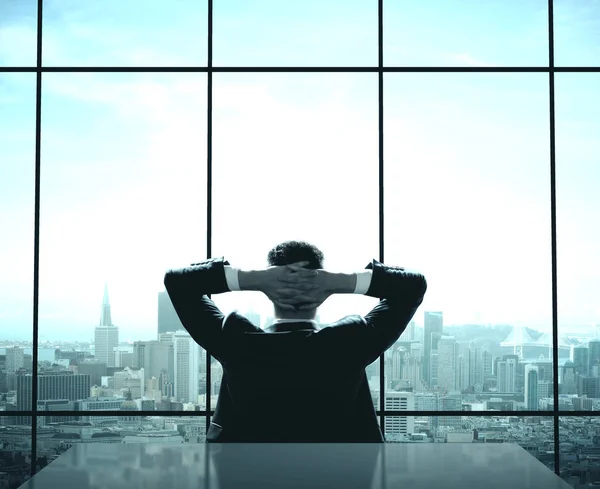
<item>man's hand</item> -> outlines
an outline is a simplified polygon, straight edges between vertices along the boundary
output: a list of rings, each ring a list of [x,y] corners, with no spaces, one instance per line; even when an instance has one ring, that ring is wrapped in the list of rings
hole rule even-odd
[[[263,293],[275,304],[282,309],[291,310],[299,310],[299,306],[315,299],[311,296],[305,295],[319,288],[314,279],[318,274],[317,270],[313,270],[304,268],[309,262],[304,261],[285,266],[271,266],[264,270],[260,271],[260,276],[256,288]]]
[[[295,310],[302,311],[313,310],[320,306],[333,292],[330,288],[329,274],[324,270],[308,270],[303,267],[306,261],[286,266],[287,272],[278,278],[279,282],[283,283],[284,287],[278,290],[279,296],[278,300],[281,305],[292,306]],[[314,272],[309,275],[305,272]]]

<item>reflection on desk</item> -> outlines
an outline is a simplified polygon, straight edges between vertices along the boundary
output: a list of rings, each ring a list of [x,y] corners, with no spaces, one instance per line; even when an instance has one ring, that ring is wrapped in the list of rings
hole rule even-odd
[[[394,488],[427,489],[434,487],[449,489],[498,489],[508,487],[516,489],[570,489],[568,485],[541,463],[516,444],[476,444],[472,443],[430,444],[214,444],[193,445],[145,444],[85,444],[74,446],[20,488],[27,489],[63,489],[74,487],[81,489],[211,489],[258,488],[262,489],[301,488],[390,489]]]

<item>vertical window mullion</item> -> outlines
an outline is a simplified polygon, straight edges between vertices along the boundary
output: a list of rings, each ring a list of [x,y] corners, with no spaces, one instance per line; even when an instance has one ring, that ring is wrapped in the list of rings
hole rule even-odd
[[[32,346],[32,377],[31,386],[32,390],[31,399],[32,403],[31,408],[31,465],[30,469],[32,477],[36,472],[37,450],[37,432],[38,368],[39,310],[39,262],[40,206],[41,134],[41,101],[42,79],[42,36],[43,0],[37,0],[37,28],[36,76],[36,101],[35,144],[35,179],[34,202],[34,248],[33,281],[33,317]]]
[[[212,153],[212,55],[213,51],[212,47],[213,31],[213,0],[208,0],[207,22],[208,26],[207,71],[207,175],[207,185],[206,228],[207,232],[206,237],[206,250],[208,259],[212,258]],[[211,413],[211,354],[206,350],[206,401],[205,405],[206,415],[206,437],[210,425]]]
[[[555,473],[560,477],[560,451],[559,428],[559,388],[558,381],[559,377],[558,356],[558,330],[557,265],[557,242],[556,219],[556,187],[555,122],[555,89],[554,66],[554,49],[553,0],[548,0],[548,14],[549,82],[549,109],[550,123],[549,127],[550,157],[550,200],[551,222],[551,261],[552,283],[552,313],[553,361],[553,389],[554,453]]]
[[[383,16],[383,0],[378,0],[378,126],[379,190],[379,252],[379,258],[380,262],[384,263],[384,170],[383,166],[384,162],[383,117]],[[379,359],[380,366],[379,387],[380,393],[379,397],[380,419],[380,426],[385,439],[385,353],[384,351]]]

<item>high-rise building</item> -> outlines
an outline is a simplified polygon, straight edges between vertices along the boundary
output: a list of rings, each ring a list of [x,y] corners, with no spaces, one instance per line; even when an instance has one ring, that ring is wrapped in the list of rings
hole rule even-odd
[[[483,356],[481,351],[477,348],[468,348],[468,386],[472,388],[483,385],[483,373],[484,369],[483,362]]]
[[[154,340],[152,341],[135,341],[133,348],[133,368],[144,368],[147,378],[155,377],[159,379],[163,370],[171,374],[169,379],[173,378],[173,369],[174,362],[173,351],[173,344]]]
[[[410,383],[414,390],[419,391],[423,390],[422,379],[421,381],[422,363],[422,358],[417,355],[412,354],[406,357],[403,369],[403,379],[408,381]]]
[[[467,389],[468,385],[468,373],[467,362],[463,354],[459,354],[457,362],[457,370],[458,370],[457,374],[458,380],[457,387],[461,390]]]
[[[120,350],[117,348],[114,352],[115,361],[114,364],[115,367],[133,367],[133,353],[128,351]]]
[[[37,379],[37,397],[38,401],[54,400],[63,400],[74,401],[88,398],[90,394],[90,376],[85,374],[75,374],[70,371],[52,371],[48,372],[39,373]],[[17,410],[24,411],[32,409],[32,396],[33,386],[31,373],[24,375],[20,375],[16,377],[17,385]],[[31,423],[24,418],[23,422],[27,424]]]
[[[389,363],[389,375],[392,381],[403,379],[403,367],[407,353],[406,348],[402,347],[394,348],[391,354],[391,358]],[[386,370],[388,367],[388,365],[386,365]]]
[[[424,314],[424,346],[423,369],[423,380],[429,385],[431,385],[431,352],[435,349],[433,344],[432,346],[432,334],[436,334],[441,335],[443,328],[443,312],[436,312],[426,311]]]
[[[584,410],[588,411],[592,411],[593,409],[593,401],[594,400],[583,397],[573,397],[572,400],[573,405],[573,409],[576,411]]]
[[[185,330],[174,308],[170,298],[167,292],[163,291],[158,293],[158,337],[163,333]]]
[[[90,380],[91,386],[100,386],[102,376],[107,376],[107,366],[105,363],[94,360],[87,360],[78,363],[77,368],[77,373],[84,375],[86,374],[90,376]]]
[[[589,372],[588,367],[589,362],[588,347],[580,345],[578,346],[572,346],[571,353],[571,361],[573,362],[577,374],[588,375]]]
[[[483,377],[484,379],[492,375],[492,354],[488,351],[483,349],[482,354],[482,361]]]
[[[400,392],[392,391],[386,393],[385,404],[385,410],[393,410],[408,411],[415,410],[415,403],[414,394],[411,392]],[[414,417],[402,416],[386,416],[385,421],[385,435],[399,435],[412,434],[414,431]]]
[[[456,343],[454,337],[450,336],[443,336],[438,340],[437,351],[437,384],[439,388],[447,392],[454,391],[456,388],[456,366],[455,353]]]
[[[545,381],[538,381],[538,395],[539,399],[552,398],[553,398],[553,385],[551,382]]]
[[[525,408],[529,410],[537,410],[539,405],[538,386],[538,368],[533,365],[529,364],[525,366],[525,385],[524,390],[525,404]]]
[[[438,383],[438,357],[437,350],[431,350],[429,361],[430,374],[429,377],[430,378],[429,385],[431,387],[437,387]]]
[[[113,325],[111,315],[111,308],[108,295],[107,285],[105,284],[100,323],[95,329],[95,358],[99,361],[104,363],[109,367],[115,367],[115,361],[114,350],[118,347],[119,339],[118,328]]]
[[[549,382],[553,382],[553,366],[552,361],[547,361],[541,360],[534,363],[538,369],[538,373],[539,381]]]
[[[560,389],[559,393],[562,394],[572,395],[577,393],[576,384],[576,367],[574,363],[567,361],[561,368],[560,372],[561,374]]]
[[[193,340],[187,331],[180,330],[180,331],[159,334],[159,341],[173,346],[173,365],[169,367],[169,371],[173,371],[174,397],[181,402],[190,402],[197,403],[198,399],[200,348],[198,344]]]
[[[579,397],[584,396],[588,398],[596,398],[600,397],[600,378],[596,377],[586,376],[578,376],[577,383],[577,393]]]
[[[589,341],[588,348],[588,372],[590,375],[594,366],[600,366],[600,339],[593,339]]]
[[[5,367],[7,373],[13,373],[18,370],[24,366],[24,354],[23,349],[17,346],[6,348],[6,354]]]
[[[516,393],[516,368],[517,366],[515,358],[507,358],[506,360],[502,360],[497,363],[497,368],[498,372],[497,379],[498,392],[503,393]]]

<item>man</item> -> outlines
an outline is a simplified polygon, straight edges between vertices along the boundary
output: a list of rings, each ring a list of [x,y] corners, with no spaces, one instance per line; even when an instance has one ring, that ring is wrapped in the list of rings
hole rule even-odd
[[[207,434],[207,441],[220,442],[383,442],[382,438],[364,370],[397,340],[422,302],[427,286],[423,275],[373,261],[360,273],[334,273],[323,269],[323,253],[313,245],[299,241],[287,241],[276,246],[268,254],[269,267],[261,270],[238,270],[222,258],[214,258],[184,268],[167,270],[164,283],[179,318],[194,340],[223,365],[223,376],[215,413]],[[276,321],[264,331],[236,312],[225,316],[207,295],[235,290],[261,291],[273,302]],[[356,293],[379,298],[379,303],[365,316],[348,316],[326,327],[320,327],[314,320],[319,307],[331,294]]]

